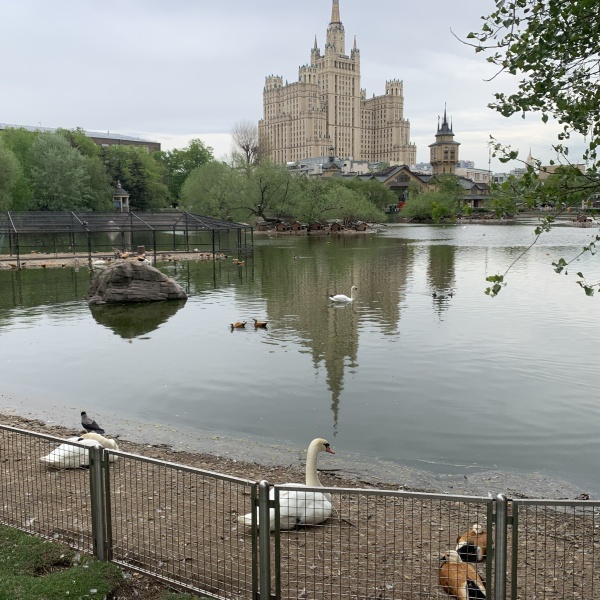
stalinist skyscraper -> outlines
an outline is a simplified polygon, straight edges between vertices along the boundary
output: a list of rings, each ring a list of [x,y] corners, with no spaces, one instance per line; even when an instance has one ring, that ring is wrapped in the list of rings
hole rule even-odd
[[[345,31],[340,16],[339,0],[332,0],[331,21],[327,29],[324,55],[318,46],[316,37],[310,55],[310,62],[300,67],[298,81],[284,85],[282,76],[267,75],[263,95],[263,118],[259,122],[259,133],[261,145],[272,160],[278,163],[294,162],[307,158],[333,155],[338,158],[411,165],[416,163],[416,146],[410,142],[410,123],[404,116],[403,82],[397,79],[386,81],[385,94],[367,99],[365,90],[360,88],[360,54],[355,37],[349,57],[345,49]]]

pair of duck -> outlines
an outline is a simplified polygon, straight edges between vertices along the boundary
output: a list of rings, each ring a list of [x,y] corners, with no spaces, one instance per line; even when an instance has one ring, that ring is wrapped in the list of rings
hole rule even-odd
[[[442,563],[439,572],[439,583],[450,597],[462,600],[485,600],[486,594],[485,581],[479,574],[473,563],[482,562],[487,558],[487,535],[480,524],[474,524],[468,532],[459,536],[455,550],[447,551],[441,558]]]
[[[230,324],[230,328],[231,330],[239,328],[245,328],[247,321],[237,321],[235,322]],[[268,323],[268,321],[260,321],[255,318],[254,321],[254,327],[257,328],[266,328]]]

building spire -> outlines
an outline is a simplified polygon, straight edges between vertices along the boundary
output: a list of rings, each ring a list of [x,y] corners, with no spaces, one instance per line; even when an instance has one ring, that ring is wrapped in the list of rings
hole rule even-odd
[[[446,104],[445,102],[443,117],[440,125],[440,117],[438,114],[438,124],[437,133],[440,135],[446,134],[450,134],[454,135],[452,129],[452,120],[449,125],[448,121]]]
[[[357,50],[357,46],[356,35],[354,35],[354,44],[353,49],[355,53]]]
[[[333,0],[332,4],[332,8],[331,23],[341,23],[340,13],[339,6],[339,0]]]
[[[326,51],[332,52],[337,55],[345,55],[345,36],[344,27],[340,20],[339,0],[332,0],[332,8],[331,21],[328,26],[327,31],[327,36]]]
[[[317,36],[315,33],[314,47],[315,51],[318,47],[317,44]]]

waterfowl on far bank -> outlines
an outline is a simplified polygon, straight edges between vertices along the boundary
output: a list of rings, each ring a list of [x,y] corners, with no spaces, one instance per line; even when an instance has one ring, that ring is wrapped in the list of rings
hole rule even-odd
[[[356,293],[358,290],[357,286],[352,286],[350,292],[350,297],[343,294],[331,295],[329,297],[330,301],[336,303],[349,303],[354,301]]]

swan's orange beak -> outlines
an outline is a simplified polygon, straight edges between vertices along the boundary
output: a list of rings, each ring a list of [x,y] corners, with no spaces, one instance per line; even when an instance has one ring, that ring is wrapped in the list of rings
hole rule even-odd
[[[328,445],[326,448],[326,452],[333,454],[335,454],[335,453]]]

